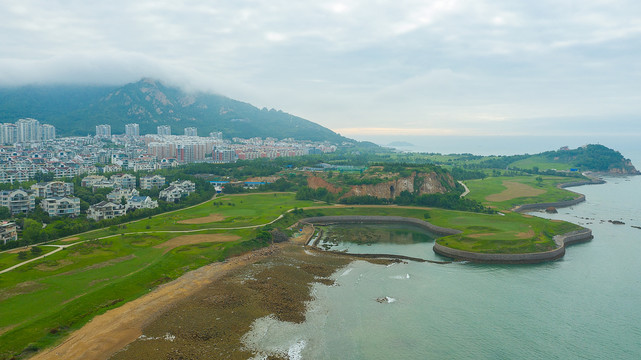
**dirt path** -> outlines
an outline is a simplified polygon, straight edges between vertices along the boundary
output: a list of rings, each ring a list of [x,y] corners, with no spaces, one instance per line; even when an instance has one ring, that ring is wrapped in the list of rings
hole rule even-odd
[[[205,286],[212,283],[231,271],[253,263],[277,252],[280,246],[276,245],[229,259],[225,262],[214,263],[192,271],[173,281],[159,287],[150,293],[96,317],[80,329],[74,332],[60,345],[37,354],[30,359],[37,360],[54,360],[63,359],[67,360],[102,359],[107,359],[117,351],[138,338],[142,333],[143,327],[178,301],[192,295]]]

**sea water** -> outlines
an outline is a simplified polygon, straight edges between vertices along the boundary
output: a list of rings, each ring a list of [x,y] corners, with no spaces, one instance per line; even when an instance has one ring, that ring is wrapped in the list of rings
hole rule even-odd
[[[641,176],[605,178],[606,184],[577,187],[572,189],[586,195],[587,201],[572,207],[560,209],[558,214],[534,213],[539,216],[578,223],[593,230],[594,239],[589,242],[570,246],[562,260],[529,265],[494,265],[459,262],[444,265],[410,262],[384,266],[357,260],[335,274],[336,286],[314,285],[315,300],[309,303],[306,321],[302,324],[283,323],[271,318],[260,319],[246,338],[249,347],[267,353],[276,351],[290,358],[315,359],[641,359],[641,230],[632,226],[641,226]],[[629,156],[637,166],[641,158],[635,153]],[[624,225],[612,224],[609,220],[620,220]],[[351,245],[349,251],[358,252]]]

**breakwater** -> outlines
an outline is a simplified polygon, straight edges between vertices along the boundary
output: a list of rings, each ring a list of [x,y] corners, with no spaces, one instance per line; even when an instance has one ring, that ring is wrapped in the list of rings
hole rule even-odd
[[[593,238],[591,230],[586,228],[553,237],[557,248],[549,251],[530,253],[509,254],[501,253],[479,253],[455,249],[436,243],[433,248],[434,253],[459,260],[488,263],[504,263],[508,264],[527,263],[535,263],[554,260],[563,257],[567,246],[576,243],[588,241]],[[367,223],[374,224],[397,223],[414,225],[443,236],[459,234],[460,230],[441,227],[419,219],[394,216],[325,216],[301,219],[300,222],[316,225],[326,225],[352,223]],[[357,254],[334,252],[338,254],[366,258],[383,258],[424,262],[434,262],[430,260],[390,254]],[[320,233],[311,244],[314,248],[320,237]],[[435,262],[437,263],[448,263],[446,262]]]
[[[509,254],[499,253],[482,253],[472,252],[455,249],[436,243],[433,248],[436,253],[445,256],[460,260],[488,263],[505,263],[509,264],[528,263],[535,263],[554,260],[560,258],[565,254],[566,246],[591,240],[593,238],[591,229],[582,229],[553,237],[558,248],[549,251],[532,253]]]
[[[580,203],[585,201],[585,195],[581,194],[568,190],[569,191],[577,195],[578,196],[574,199],[563,201],[544,203],[525,204],[514,207],[511,211],[519,212],[523,212],[535,210],[545,209],[549,207],[554,207],[556,208],[572,206]],[[571,182],[558,185],[557,187],[564,189],[571,187],[586,185],[600,184],[604,184],[606,182],[604,180],[596,179],[591,180]]]
[[[305,218],[300,220],[301,223],[308,223],[318,225],[328,225],[344,223],[352,223],[388,224],[392,223],[409,224],[422,228],[438,235],[452,235],[461,233],[463,231],[438,226],[419,219],[396,216],[353,216],[326,216]]]

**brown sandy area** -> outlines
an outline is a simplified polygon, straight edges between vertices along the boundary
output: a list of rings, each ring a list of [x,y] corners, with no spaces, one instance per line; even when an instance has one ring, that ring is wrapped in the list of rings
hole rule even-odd
[[[142,329],[179,300],[188,298],[204,287],[213,283],[229,272],[251,264],[273,254],[278,250],[278,245],[229,259],[224,262],[217,262],[192,271],[177,279],[161,286],[150,293],[96,317],[80,329],[74,332],[63,342],[57,346],[37,354],[30,359],[41,360],[107,359],[116,352],[142,335]]]
[[[225,218],[223,215],[219,214],[211,214],[205,217],[204,217],[189,219],[178,221],[178,223],[183,224],[203,224],[220,221],[224,220]]]
[[[62,239],[61,241],[66,242],[75,241],[73,240],[78,240],[81,238],[77,237],[70,237],[68,238]]]
[[[503,181],[503,185],[507,188],[500,193],[488,195],[486,198],[487,201],[498,202],[505,201],[520,197],[536,196],[542,194],[546,192],[545,190],[535,188],[529,185],[516,182],[508,181]]]
[[[169,240],[163,243],[156,245],[155,248],[163,248],[168,251],[177,247],[185,245],[197,244],[201,243],[210,242],[226,242],[235,241],[241,238],[237,235],[225,234],[196,234],[194,235],[183,235]]]
[[[47,262],[40,264],[35,267],[37,270],[44,271],[52,271],[57,270],[63,267],[68,265],[73,264],[73,261],[65,259],[61,259],[61,260],[54,261],[56,262],[50,264]]]

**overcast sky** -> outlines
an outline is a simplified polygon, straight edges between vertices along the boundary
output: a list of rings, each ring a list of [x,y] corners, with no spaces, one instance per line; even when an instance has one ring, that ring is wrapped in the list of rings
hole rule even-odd
[[[304,1],[281,0],[179,1],[0,0],[0,86],[39,83],[82,83],[123,84],[151,76],[189,89],[215,92],[262,107],[275,108],[309,119],[348,136],[360,138],[369,134],[425,134],[504,135],[578,132],[588,134],[641,134],[641,2],[637,0],[537,0],[457,0],[425,1],[404,0]]]

